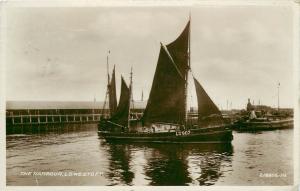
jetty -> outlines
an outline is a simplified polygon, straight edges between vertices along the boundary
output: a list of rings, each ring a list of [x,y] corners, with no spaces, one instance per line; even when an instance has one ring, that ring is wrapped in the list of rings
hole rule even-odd
[[[50,101],[52,102],[40,101],[8,101],[6,109],[6,125],[8,128],[14,126],[31,126],[54,124],[52,125],[61,124],[69,124],[92,123],[98,123],[100,120],[100,118],[106,118],[109,113],[107,109],[102,107],[102,102],[71,102],[73,101],[65,102],[58,102]],[[137,107],[135,110],[136,115],[141,115],[143,109],[141,109],[137,103]]]
[[[101,114],[99,111],[95,112],[91,112],[87,110],[81,109],[83,110],[72,110],[68,111],[64,110],[57,109],[59,110],[8,110],[6,113],[6,124],[9,125],[32,125],[47,124],[70,123],[96,123],[100,120],[101,116],[105,117],[105,114]]]
[[[54,124],[77,123],[98,123],[101,117],[106,118],[108,117],[108,112],[98,109],[93,110],[91,109],[30,109],[26,110],[24,109],[19,110],[6,110],[6,126],[27,125],[35,125]],[[139,115],[143,114],[137,110],[135,115]]]

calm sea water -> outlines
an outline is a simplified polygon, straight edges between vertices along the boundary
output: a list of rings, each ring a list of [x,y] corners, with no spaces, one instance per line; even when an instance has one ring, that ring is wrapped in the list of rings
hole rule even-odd
[[[21,134],[7,135],[6,147],[7,151],[7,185],[38,185],[42,186],[75,185],[289,185],[293,184],[293,156],[292,152],[293,130],[280,130],[255,133],[244,133],[234,132],[234,141],[230,144],[110,144],[98,136],[96,125],[69,125],[61,127],[55,127],[52,132],[37,134]]]

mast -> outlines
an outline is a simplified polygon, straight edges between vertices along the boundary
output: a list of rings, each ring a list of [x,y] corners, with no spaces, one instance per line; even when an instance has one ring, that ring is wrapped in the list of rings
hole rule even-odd
[[[129,93],[129,101],[128,99],[129,106],[128,111],[129,109],[128,114],[128,130],[130,127],[130,105],[132,104],[130,104],[132,100],[132,77],[133,71],[132,73],[132,68],[131,66],[130,78]]]
[[[228,98],[226,101],[226,110],[228,111],[229,110],[228,105],[229,105]]]
[[[95,110],[96,98],[94,93],[93,107],[93,112],[92,110],[93,114],[95,114]]]
[[[110,100],[110,95],[109,97],[110,93],[110,90],[111,92],[110,87],[110,82],[109,67],[109,57],[110,51],[109,49],[107,56],[107,80],[108,78],[107,85],[107,90],[108,102],[109,104]],[[110,108],[108,103],[108,114],[109,116],[110,114]]]
[[[113,68],[112,75],[110,76],[109,91],[109,103],[110,115],[112,116],[114,112],[116,112],[117,105],[116,90],[115,73],[115,65]]]
[[[110,83],[109,68],[109,57],[110,51],[109,49],[106,60],[107,68],[107,81],[108,79],[107,84],[107,88],[104,102],[103,107],[101,113],[102,115],[101,116],[106,113],[105,110],[107,99],[109,100],[110,90]],[[108,106],[108,114],[110,113],[109,108]]]
[[[110,82],[109,69],[109,59],[110,49],[108,52],[106,62],[107,60],[107,78],[108,76],[107,86],[109,87]]]
[[[184,104],[185,112],[185,118],[184,120],[185,126],[187,125],[188,117],[187,101],[187,97],[188,91],[187,93],[188,85],[188,74],[191,67],[190,64],[190,53],[191,55],[190,41],[191,25],[191,13],[189,13],[189,23],[188,40],[188,64],[186,69],[187,71],[186,70],[185,89],[185,106]]]
[[[278,104],[278,108],[277,108],[279,112],[280,107],[279,102],[280,104],[279,99],[279,93],[280,85],[280,81],[278,84],[278,88],[277,86],[278,90],[277,92],[278,96],[278,101],[277,99]]]

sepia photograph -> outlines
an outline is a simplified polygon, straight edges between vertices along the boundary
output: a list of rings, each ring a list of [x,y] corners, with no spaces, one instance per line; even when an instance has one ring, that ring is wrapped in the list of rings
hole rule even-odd
[[[295,172],[298,167],[295,151],[298,147],[295,134],[298,130],[299,85],[296,81],[295,49],[297,37],[295,33],[296,8],[300,5],[292,1],[287,3],[245,4],[220,4],[216,3],[176,5],[142,4],[136,6],[123,4],[87,6],[6,6],[1,15],[5,21],[1,29],[3,46],[5,81],[4,96],[5,108],[3,133],[5,145],[3,149],[5,161],[5,186],[32,186],[42,189],[46,186],[193,186],[209,187],[222,186],[292,186],[299,184]]]

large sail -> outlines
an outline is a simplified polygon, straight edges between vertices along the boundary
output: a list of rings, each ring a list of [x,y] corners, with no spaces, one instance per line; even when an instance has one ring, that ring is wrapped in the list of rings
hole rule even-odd
[[[111,116],[116,112],[117,106],[116,88],[115,75],[115,67],[114,67],[112,75],[112,78],[109,85],[109,102],[110,114]]]
[[[130,101],[130,90],[126,84],[122,76],[121,89],[121,91],[119,103],[117,108],[116,111],[111,118],[111,121],[120,125],[127,126],[128,124],[128,120]]]
[[[186,85],[186,80],[188,68],[188,54],[189,22],[181,34],[176,40],[165,47],[161,45],[158,61],[151,89],[149,98],[143,117],[143,122],[146,124],[157,122],[179,123],[181,124],[185,123],[186,103],[186,95],[185,91]]]
[[[189,66],[188,59],[188,51],[190,50],[188,50],[190,34],[190,21],[189,21],[180,36],[174,41],[167,45],[166,44],[167,49],[177,66],[181,73],[186,75]]]
[[[197,80],[197,79],[194,78],[194,82],[196,90],[197,97],[198,103],[198,121],[199,125],[205,126],[223,123],[223,121],[221,113],[217,106],[214,103]]]

